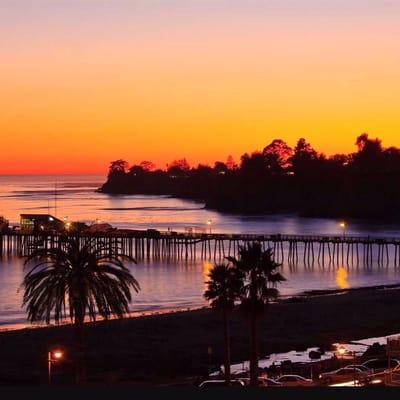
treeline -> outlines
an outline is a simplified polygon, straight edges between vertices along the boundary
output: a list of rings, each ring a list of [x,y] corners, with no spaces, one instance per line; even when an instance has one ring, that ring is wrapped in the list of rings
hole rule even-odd
[[[361,134],[356,141],[356,152],[349,154],[337,154],[329,157],[316,151],[304,138],[300,138],[293,149],[280,139],[274,140],[261,151],[243,154],[238,165],[230,156],[226,162],[216,161],[213,167],[201,164],[194,168],[189,166],[185,159],[173,161],[165,170],[157,169],[152,162],[146,161],[128,168],[127,161],[119,160],[111,162],[107,181],[101,188],[102,192],[113,194],[148,194],[159,195],[163,194],[204,201],[207,207],[221,211],[247,214],[294,213],[304,216],[370,218],[400,219],[400,149],[393,147],[383,148],[380,139],[370,139],[367,134]]]

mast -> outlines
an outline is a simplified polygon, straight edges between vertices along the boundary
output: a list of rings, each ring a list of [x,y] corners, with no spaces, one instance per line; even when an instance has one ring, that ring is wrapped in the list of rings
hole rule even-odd
[[[56,177],[55,183],[54,200],[54,211],[56,217],[57,215],[57,179]]]

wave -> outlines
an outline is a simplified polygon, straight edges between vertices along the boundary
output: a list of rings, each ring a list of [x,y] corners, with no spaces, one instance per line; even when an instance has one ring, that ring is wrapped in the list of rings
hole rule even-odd
[[[188,207],[167,207],[169,206],[162,207],[146,206],[144,207],[117,207],[101,208],[101,210],[114,211],[190,211],[201,210],[205,208],[203,207],[198,207],[194,208]]]
[[[0,195],[1,198],[19,198],[29,197],[32,195],[28,194],[11,194],[13,195],[7,194],[4,194]]]
[[[24,210],[39,210],[44,209],[49,210],[49,206],[36,206],[34,207],[24,207]],[[51,206],[50,208],[52,208]]]
[[[68,194],[85,193],[89,192],[90,193],[94,193],[92,192],[94,191],[89,188],[82,188],[78,189],[57,189],[56,193],[53,188],[53,190],[48,189],[38,190],[29,190],[17,191],[9,192],[8,196],[11,197],[17,197],[28,196],[39,195],[60,196],[64,194]]]
[[[113,198],[127,198],[135,200],[141,200],[162,199],[171,199],[175,197],[171,195],[147,195],[127,194],[116,194],[104,193],[100,191],[96,191],[96,193],[99,193],[105,196]]]

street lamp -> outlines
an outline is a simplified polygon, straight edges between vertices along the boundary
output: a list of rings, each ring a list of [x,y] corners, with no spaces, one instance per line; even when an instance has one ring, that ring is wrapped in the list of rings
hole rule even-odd
[[[53,350],[48,352],[48,383],[51,384],[52,372],[52,364],[62,360],[62,359],[64,355],[62,351],[60,350]]]
[[[352,350],[354,351],[349,351],[353,358],[353,386],[356,386],[356,351]],[[346,353],[346,349],[342,346],[339,346],[337,350],[340,355],[342,356]]]
[[[211,229],[212,221],[210,218],[208,221],[207,219],[207,224],[209,227],[209,232],[211,235]]]
[[[346,222],[343,221],[339,223],[340,228],[343,230],[343,239],[345,236]]]
[[[353,385],[356,386],[356,351],[352,351],[353,359]]]

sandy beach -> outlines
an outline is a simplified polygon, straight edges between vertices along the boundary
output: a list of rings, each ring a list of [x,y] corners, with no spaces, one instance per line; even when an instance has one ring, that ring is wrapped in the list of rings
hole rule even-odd
[[[212,347],[211,363],[214,367],[222,363],[223,355],[221,315],[208,309],[200,310],[90,323],[86,327],[86,340],[87,376],[89,382],[112,382],[144,384],[158,384],[172,382],[202,375],[209,369],[208,346]],[[261,324],[260,357],[272,353],[306,349],[312,346],[322,346],[327,349],[334,342],[393,334],[400,331],[400,319],[398,315],[400,300],[400,289],[391,287],[384,289],[374,288],[341,292],[333,295],[309,296],[288,299],[272,305]],[[0,332],[0,382],[4,384],[43,383],[47,379],[46,359],[48,348],[59,347],[65,349],[66,360],[55,368],[55,374],[64,382],[73,379],[72,355],[74,346],[74,332],[71,326],[56,327]],[[248,359],[248,334],[246,321],[237,311],[232,314],[232,363]]]

